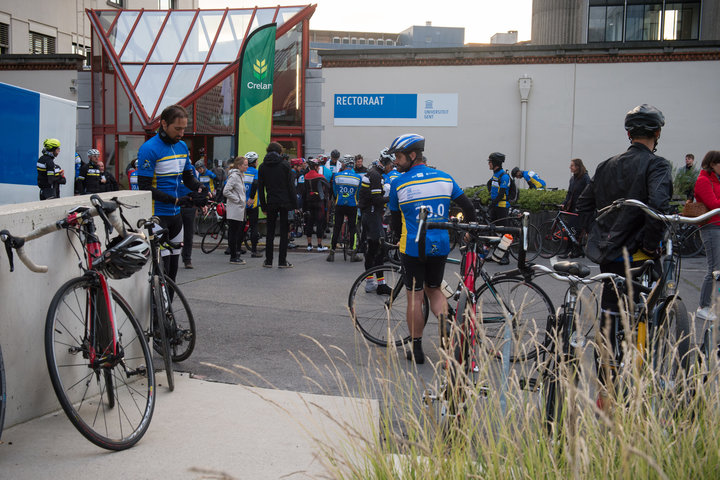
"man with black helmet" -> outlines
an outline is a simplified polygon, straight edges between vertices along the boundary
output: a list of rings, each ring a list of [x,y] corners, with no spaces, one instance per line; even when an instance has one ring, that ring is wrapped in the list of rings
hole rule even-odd
[[[496,222],[496,221],[507,218],[510,205],[508,200],[510,188],[510,176],[502,167],[505,160],[505,155],[499,152],[492,152],[488,158],[488,165],[493,174],[491,178],[488,182],[488,188],[490,193],[489,214],[489,219],[499,225],[504,225],[504,221]],[[498,263],[502,265],[510,264],[506,254]]]
[[[655,153],[665,119],[661,111],[652,105],[643,104],[632,109],[625,115],[625,129],[631,144],[626,151],[603,162],[597,167],[593,180],[586,188],[578,200],[578,213],[594,213],[620,199],[637,199],[659,211],[667,213],[672,193],[672,168],[669,162]],[[589,259],[599,264],[601,272],[610,272],[625,275],[624,255],[626,249],[631,267],[639,265],[649,259],[656,259],[661,255],[659,250],[664,231],[664,222],[652,219],[636,208],[622,208],[595,220],[590,227],[586,250],[586,254]],[[613,283],[605,283],[603,290],[601,305],[604,322],[603,333],[612,346],[615,340],[615,333],[620,321],[618,300]],[[607,407],[603,394],[598,399],[598,406]],[[605,369],[601,369],[601,380]]]
[[[440,229],[429,229],[426,236],[424,260],[414,239],[419,229],[419,215],[421,207],[426,207],[428,211],[427,222],[443,222],[449,219],[450,202],[454,201],[462,208],[466,221],[475,221],[475,210],[463,191],[448,173],[429,168],[425,163],[424,150],[425,138],[417,134],[406,134],[398,137],[393,141],[387,153],[396,156],[397,169],[403,174],[392,182],[389,197],[389,207],[392,217],[392,229],[394,237],[399,237],[399,249],[405,274],[405,287],[407,291],[407,322],[412,341],[412,350],[407,353],[407,359],[421,365],[425,359],[422,347],[422,336],[425,324],[421,308],[425,294],[429,300],[431,309],[440,322],[441,331],[446,331],[448,308],[446,298],[441,289],[446,259],[450,249],[448,231]]]

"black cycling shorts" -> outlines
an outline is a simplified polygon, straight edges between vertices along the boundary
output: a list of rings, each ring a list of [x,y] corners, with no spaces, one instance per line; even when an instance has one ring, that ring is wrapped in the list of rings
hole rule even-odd
[[[401,261],[405,272],[404,279],[405,285],[408,290],[421,291],[424,287],[435,288],[439,288],[442,284],[447,256],[427,256],[424,262],[417,257],[413,257],[405,254],[401,254]]]
[[[367,240],[377,241],[384,236],[384,230],[382,220],[382,214],[380,214],[367,210],[362,213],[361,219],[363,231]]]

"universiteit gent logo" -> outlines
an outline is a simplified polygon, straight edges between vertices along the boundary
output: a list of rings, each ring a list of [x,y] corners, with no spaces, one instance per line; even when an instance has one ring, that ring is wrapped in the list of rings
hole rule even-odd
[[[254,72],[253,73],[254,77],[259,81],[261,81],[265,79],[267,75],[267,71],[268,67],[266,60],[264,59],[261,61],[260,59],[256,59],[253,68]]]

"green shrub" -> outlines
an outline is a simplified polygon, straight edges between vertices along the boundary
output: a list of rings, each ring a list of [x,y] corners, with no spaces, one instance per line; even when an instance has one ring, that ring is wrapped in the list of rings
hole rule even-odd
[[[514,206],[523,210],[529,211],[533,213],[549,209],[542,206],[544,204],[559,204],[563,202],[567,194],[566,190],[553,190],[555,191],[545,190],[541,191],[526,189],[519,189],[519,196],[518,201]],[[476,186],[465,189],[466,195],[472,199],[478,199],[484,204],[489,203],[489,193],[486,187],[484,186]]]

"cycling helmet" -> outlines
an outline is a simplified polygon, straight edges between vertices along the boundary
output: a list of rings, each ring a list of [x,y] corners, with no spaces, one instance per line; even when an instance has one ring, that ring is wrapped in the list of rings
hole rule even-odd
[[[44,139],[43,145],[46,150],[53,150],[60,147],[61,145],[59,140],[54,138],[50,138],[45,140]]]
[[[393,154],[388,153],[389,148],[384,148],[380,153],[380,155],[379,162],[384,165],[386,165],[395,161],[395,155]]]
[[[293,167],[302,165],[304,163],[304,159],[302,158],[294,158],[290,160],[290,165],[293,166]]]
[[[333,149],[331,153],[331,158],[336,160],[339,159],[340,155],[340,153],[337,149]]]
[[[505,155],[499,152],[494,152],[489,155],[488,159],[493,165],[494,166],[498,167],[502,165],[502,164],[505,160]]]
[[[216,207],[216,211],[219,216],[224,217],[226,214],[226,208],[224,203],[218,203]]]
[[[112,279],[120,279],[127,278],[140,270],[147,262],[150,255],[150,248],[148,244],[142,236],[138,234],[132,233],[125,237],[116,237],[108,244],[108,248],[104,251],[101,257],[94,262],[93,268],[100,271]]]
[[[248,165],[253,165],[257,163],[258,158],[258,154],[253,151],[249,151],[251,152],[247,152],[244,156],[247,160],[248,161]]]
[[[416,134],[404,134],[395,139],[387,150],[387,154],[394,154],[399,152],[404,153],[414,151],[424,151],[425,138],[423,136]]]
[[[308,164],[311,166],[316,166],[316,167],[320,165],[320,161],[316,158],[312,158],[308,160]]]
[[[95,149],[89,149],[87,153],[87,155],[88,157],[93,156],[99,156],[100,154],[99,150]]]
[[[205,168],[205,165],[203,161],[201,160],[199,160],[195,162],[194,166],[196,170],[200,168]]]
[[[520,171],[520,169],[518,167],[514,167],[511,172],[511,176],[515,178]]]
[[[644,104],[637,106],[627,113],[625,117],[625,128],[627,132],[639,131],[654,132],[662,128],[665,123],[665,118],[661,111],[655,107],[647,104]]]

